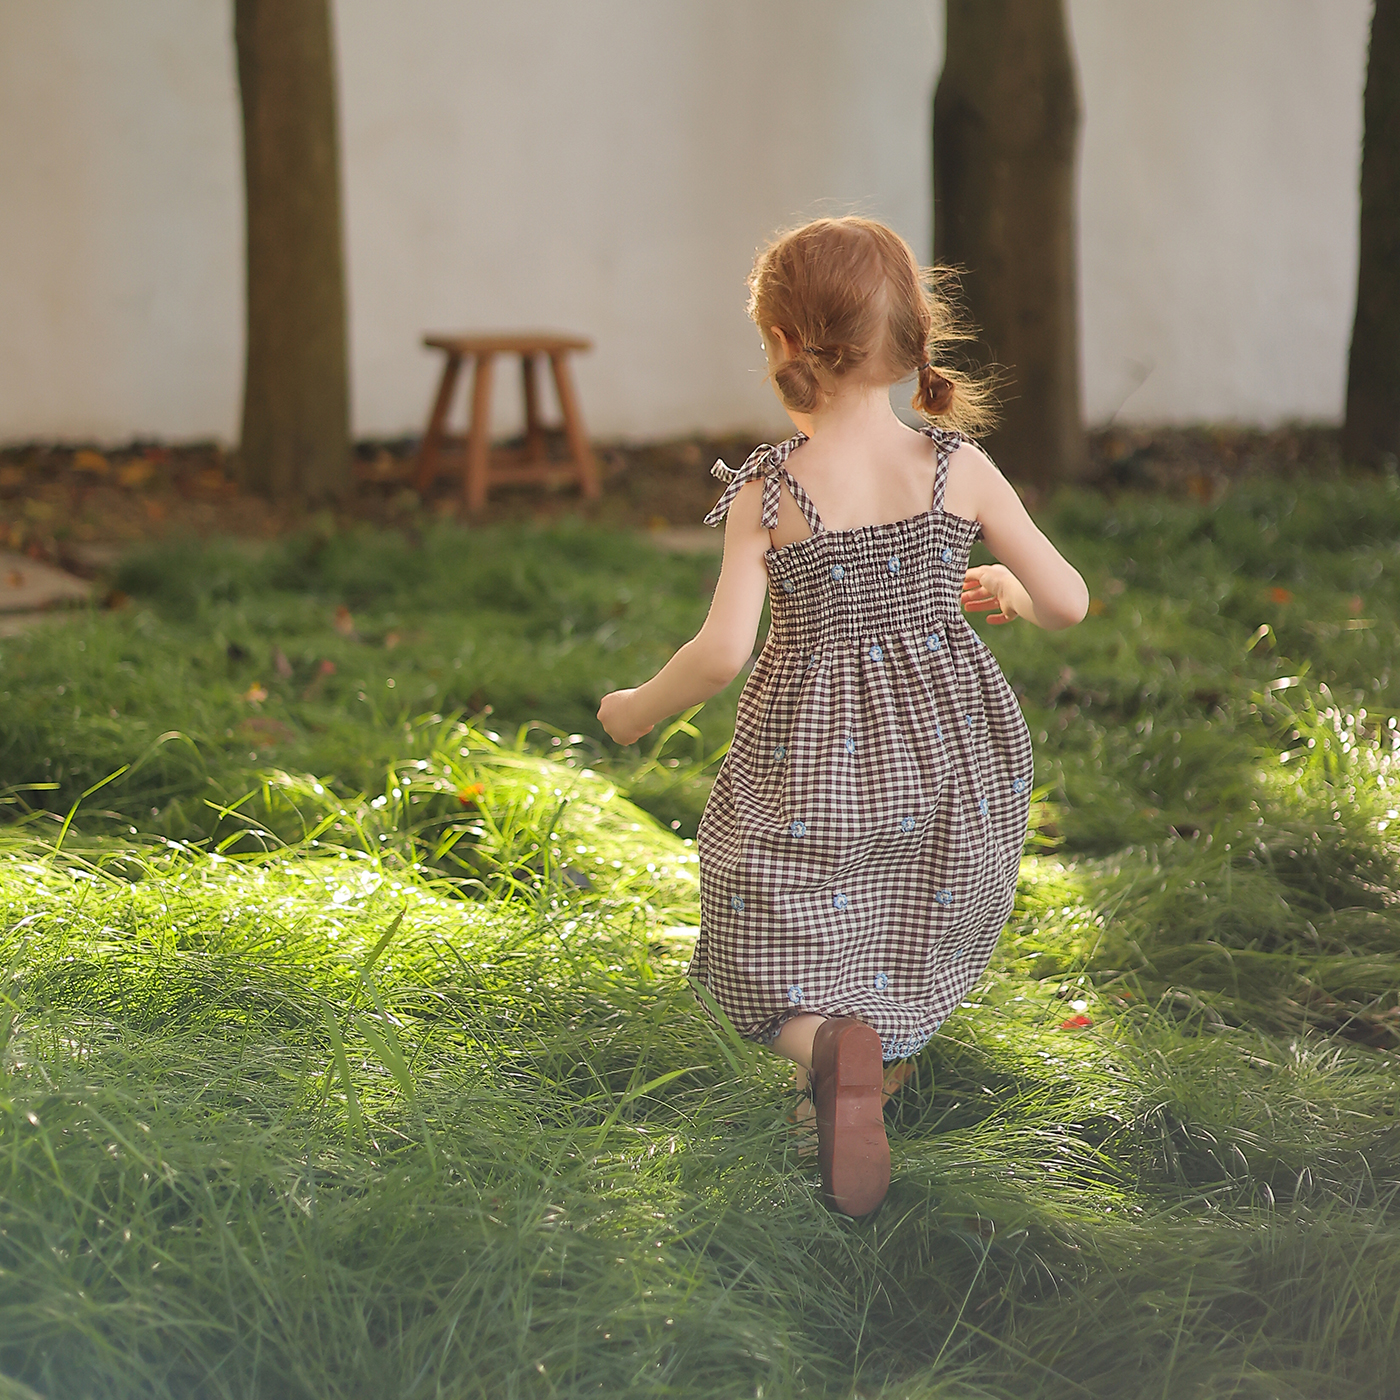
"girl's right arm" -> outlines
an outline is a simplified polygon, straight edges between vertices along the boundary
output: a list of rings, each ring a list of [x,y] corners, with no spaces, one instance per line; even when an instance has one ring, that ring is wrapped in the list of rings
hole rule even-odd
[[[603,698],[597,715],[605,730],[616,743],[631,744],[651,730],[659,720],[712,697],[734,680],[751,656],[767,590],[767,574],[764,557],[771,543],[761,523],[762,482],[749,482],[735,495],[727,516],[721,572],[705,623],[695,637],[682,646],[658,674],[637,688],[612,692]]]
[[[1014,488],[980,449],[966,442],[952,455],[959,474],[959,498],[973,506],[987,544],[1001,563],[969,569],[963,587],[963,606],[971,611],[996,610],[987,621],[1000,624],[1020,616],[1047,630],[1060,630],[1080,622],[1088,611],[1089,593],[1083,579],[1032,521]]]

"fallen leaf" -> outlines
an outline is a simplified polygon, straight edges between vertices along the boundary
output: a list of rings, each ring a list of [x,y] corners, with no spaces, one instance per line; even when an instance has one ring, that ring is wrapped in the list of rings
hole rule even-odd
[[[394,631],[389,631],[384,638],[384,645],[387,650],[392,650],[396,648],[401,640],[399,634]]]
[[[336,608],[333,623],[334,629],[342,636],[351,637],[355,636],[355,626],[353,616],[347,607],[341,605]]]
[[[1294,598],[1293,592],[1285,588],[1276,586],[1270,588],[1269,593],[1270,598],[1275,604],[1284,605],[1290,604]]]
[[[124,463],[117,469],[117,480],[122,487],[129,489],[138,489],[151,480],[155,473],[155,467],[149,459],[139,458]]]
[[[1099,616],[1103,615],[1106,610],[1106,606],[1102,599],[1095,598],[1091,598],[1088,605],[1088,611],[1090,615]]]
[[[1069,1017],[1060,1023],[1060,1029],[1082,1029],[1091,1027],[1093,1023],[1090,1017],[1082,1013]]]
[[[273,665],[278,675],[284,679],[290,678],[293,673],[292,665],[280,647],[275,647],[272,656]]]
[[[23,586],[25,581],[23,572],[19,570],[13,569],[7,572],[6,581],[8,586],[12,588],[19,588]]]
[[[72,462],[73,470],[99,475],[105,475],[109,470],[109,462],[105,455],[91,450],[79,450],[74,455]]]
[[[0,489],[8,489],[22,485],[24,481],[24,471],[19,467],[7,465],[0,468]]]
[[[268,699],[268,691],[258,682],[254,682],[242,697],[245,702],[252,703],[260,703]]]
[[[319,662],[318,673],[322,676],[327,676],[335,674],[337,669],[336,664],[332,661],[328,659],[324,659]]]

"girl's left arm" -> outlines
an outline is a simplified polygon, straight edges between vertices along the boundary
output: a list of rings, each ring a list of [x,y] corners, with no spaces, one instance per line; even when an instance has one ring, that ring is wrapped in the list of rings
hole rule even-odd
[[[768,584],[764,556],[771,542],[761,523],[762,482],[754,481],[744,486],[735,496],[727,516],[721,572],[706,620],[697,635],[683,646],[655,676],[637,688],[614,691],[603,698],[597,716],[610,737],[619,744],[631,744],[651,730],[659,720],[712,697],[734,680],[751,656]]]

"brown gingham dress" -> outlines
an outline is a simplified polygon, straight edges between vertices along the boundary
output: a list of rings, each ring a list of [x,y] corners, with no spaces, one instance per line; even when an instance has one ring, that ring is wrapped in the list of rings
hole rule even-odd
[[[757,449],[737,473],[715,464],[729,484],[705,523],[720,524],[742,484],[762,477],[764,527],[776,526],[780,492],[786,484],[812,529],[811,537],[767,552],[771,629],[739,701],[735,739],[717,778],[699,829],[702,902],[701,929],[690,971],[744,1036],[771,1041],[786,1018],[804,1012],[858,1017],[879,1032],[887,1061],[916,1054],[983,973],[1013,903],[1032,783],[1032,749],[1021,711],[995,659],[963,615],[959,598],[970,550],[982,527],[942,509],[950,455],[963,440],[957,433],[926,429],[938,452],[931,510],[894,523],[829,531],[784,462],[805,436]]]

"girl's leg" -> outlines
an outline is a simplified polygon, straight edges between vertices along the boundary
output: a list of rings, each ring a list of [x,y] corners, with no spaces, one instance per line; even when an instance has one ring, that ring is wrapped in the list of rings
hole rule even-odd
[[[799,1156],[813,1155],[816,1151],[813,1103],[809,1093],[810,1085],[809,1073],[812,1061],[812,1045],[817,1031],[826,1018],[813,1014],[803,1014],[785,1021],[771,1046],[774,1051],[794,1062],[794,1085],[799,1097],[791,1119],[798,1141]]]

